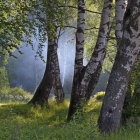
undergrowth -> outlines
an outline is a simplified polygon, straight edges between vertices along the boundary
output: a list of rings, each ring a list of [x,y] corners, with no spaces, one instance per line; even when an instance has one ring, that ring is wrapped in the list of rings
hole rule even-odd
[[[28,92],[22,89],[23,88],[16,87],[12,88],[8,87],[2,87],[4,88],[0,89],[0,102],[27,102],[31,99],[32,95]]]
[[[97,122],[102,102],[101,98],[97,98],[97,96],[95,96],[88,104],[84,109],[84,113],[80,114],[82,113],[77,112],[75,116],[73,121],[69,122],[66,121],[67,114],[69,103],[70,102],[66,100],[63,104],[59,105],[57,105],[54,101],[50,101],[49,104],[50,105],[48,109],[45,108],[41,109],[38,105],[35,109],[30,105],[23,103],[1,103],[0,106],[0,140],[139,140],[140,138],[140,129],[127,129],[123,128],[119,131],[110,135],[101,135],[99,131],[97,126]]]

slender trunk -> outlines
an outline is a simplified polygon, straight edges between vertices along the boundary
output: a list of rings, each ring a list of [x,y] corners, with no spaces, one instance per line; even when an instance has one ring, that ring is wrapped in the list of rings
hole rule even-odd
[[[80,88],[79,93],[85,97],[85,100],[88,100],[90,98],[92,90],[91,92],[89,89],[91,89],[93,90],[97,84],[102,68],[102,67],[106,52],[107,40],[107,38],[109,30],[110,17],[112,4],[112,0],[105,0],[103,9],[102,14],[100,26],[98,37],[96,45],[94,49],[94,51],[90,60],[86,67],[85,73],[81,82],[81,84]],[[90,91],[90,93],[88,92]]]
[[[64,99],[64,94],[61,83],[60,76],[60,72],[58,59],[57,50],[57,42],[56,33],[55,31],[55,36],[48,34],[48,45],[47,62],[45,72],[42,80],[33,97],[29,103],[42,105],[48,105],[48,99],[51,92],[51,90],[54,86],[55,91],[56,101],[58,102],[62,102]]]
[[[64,95],[65,97],[64,93],[61,81],[60,74],[59,62],[57,52],[57,48],[56,46],[54,53],[55,51],[54,59],[53,57],[54,63],[54,73],[53,77],[54,75],[53,79],[54,77],[54,82],[53,86],[54,88],[54,92],[57,104],[58,103],[60,103],[64,101]]]
[[[97,69],[93,75],[91,76],[91,80],[90,81],[86,92],[85,97],[86,102],[87,102],[91,99],[89,98],[91,97],[94,90],[96,86],[96,83],[97,85],[101,72],[102,68],[103,67],[99,65]],[[107,35],[108,40],[107,38],[106,43],[106,45],[109,39],[109,36],[113,27],[113,22],[112,25],[111,25]],[[106,49],[106,46],[105,47]],[[105,54],[104,55],[105,57]]]
[[[134,1],[130,1],[129,5],[125,14],[124,21],[124,31],[122,40],[119,47],[115,61],[109,80],[101,111],[99,119],[99,127],[102,133],[103,132],[109,132],[114,131],[119,128],[120,124],[121,117],[123,105],[124,104],[125,94],[127,90],[128,83],[130,76],[131,71],[135,61],[137,57],[140,50],[140,4],[140,0],[136,0]]]
[[[68,116],[68,120],[70,120],[72,115],[73,115],[78,108],[77,103],[80,98],[78,92],[80,81],[81,72],[83,68],[83,61],[84,47],[84,43],[85,37],[84,39],[85,25],[85,4],[84,0],[78,0],[78,13],[77,24],[76,41],[76,53],[75,58],[74,75],[73,84],[71,96],[70,106]]]

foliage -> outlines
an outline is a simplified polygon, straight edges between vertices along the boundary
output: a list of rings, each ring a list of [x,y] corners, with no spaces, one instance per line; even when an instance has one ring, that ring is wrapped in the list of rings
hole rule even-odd
[[[96,42],[98,34],[99,26],[100,24],[101,14],[97,14],[88,12],[86,12],[86,29],[90,29],[88,30],[86,30],[85,35],[85,56],[87,60],[89,60],[91,56],[93,51],[96,44]],[[86,9],[88,9],[92,11],[96,11],[101,12],[103,7],[103,2],[99,1],[100,2],[86,1]]]
[[[20,0],[15,0],[9,1],[11,0],[6,1],[2,0],[0,2],[0,53],[5,54],[5,51],[12,55],[12,52],[16,49],[18,49],[21,54],[19,48],[21,44],[24,40],[24,37],[22,36],[27,35],[25,36],[30,37],[31,32],[29,32],[29,27],[31,30],[32,25],[28,19],[28,15],[31,9],[31,3],[27,0],[24,1]]]
[[[101,16],[100,14],[96,14],[90,13],[87,12],[86,21],[87,29],[91,29],[90,30],[86,30],[85,47],[85,56],[87,60],[90,60],[92,54],[97,41],[98,33],[100,22]],[[113,9],[111,17],[111,21],[109,34],[108,39],[107,47],[106,51],[106,55],[103,66],[103,71],[107,70],[108,71],[110,72],[113,64],[117,49],[116,45],[115,34],[115,29],[114,15],[114,2],[112,10]],[[103,5],[103,1],[98,1],[93,2],[89,1],[90,2],[86,2],[87,8],[93,11],[97,11],[101,13],[102,11]]]

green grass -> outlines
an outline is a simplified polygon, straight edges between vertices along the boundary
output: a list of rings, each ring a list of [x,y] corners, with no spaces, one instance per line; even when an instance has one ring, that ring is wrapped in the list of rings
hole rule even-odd
[[[74,120],[68,123],[67,124],[66,119],[69,103],[70,102],[66,101],[62,104],[58,106],[52,101],[50,101],[50,105],[49,109],[43,108],[45,109],[41,109],[38,105],[38,107],[34,108],[32,106],[22,103],[16,103],[0,104],[0,140],[140,140],[140,129],[136,128],[137,129],[122,129],[119,131],[110,135],[101,135],[98,130],[97,123],[97,121],[100,109],[102,102],[101,100],[97,100],[97,97],[92,99],[89,103],[84,109],[84,113],[82,114],[77,112],[77,113]]]

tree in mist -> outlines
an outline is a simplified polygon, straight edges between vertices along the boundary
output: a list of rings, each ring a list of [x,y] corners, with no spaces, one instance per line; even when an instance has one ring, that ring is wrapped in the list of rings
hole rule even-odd
[[[125,97],[125,93],[126,93],[129,80],[131,72],[138,55],[140,50],[140,45],[139,47],[140,41],[140,14],[140,0],[135,0],[137,1],[128,1],[128,4],[123,23],[123,35],[116,57],[115,62],[113,66],[106,91],[105,97],[103,103],[99,119],[99,127],[102,132],[110,132],[115,130],[120,127],[120,124],[123,106],[124,101]]]
[[[47,104],[48,106],[48,99],[51,92],[52,88],[54,88],[54,92],[56,97],[56,100],[58,103],[63,101],[64,99],[64,94],[60,78],[60,72],[58,59],[57,50],[58,46],[57,41],[57,33],[55,27],[54,26],[54,31],[53,35],[51,31],[51,33],[48,33],[48,45],[47,58],[47,62],[45,72],[43,78],[32,99],[29,103],[35,104],[39,104],[42,105]]]
[[[43,78],[32,99],[29,103],[43,105],[44,104],[48,105],[48,101],[50,93],[53,91],[55,95],[57,103],[63,102],[64,98],[64,93],[60,77],[60,71],[58,57],[57,51],[58,47],[58,38],[59,40],[58,28],[57,24],[61,24],[62,21],[63,23],[62,14],[62,13],[59,14],[59,12],[56,7],[59,2],[54,3],[54,1],[49,1],[45,2],[40,6],[44,6],[43,9],[44,10],[42,14],[45,15],[42,20],[41,15],[37,15],[39,19],[39,22],[41,22],[41,25],[38,26],[45,29],[42,31],[45,32],[45,35],[47,35],[48,41],[48,47],[47,54],[46,67],[45,72]],[[40,7],[38,5],[38,10],[41,11]],[[47,17],[46,19],[44,18]],[[57,16],[59,15],[59,17]],[[60,17],[60,19],[58,18]],[[44,33],[43,34],[44,37]],[[42,27],[43,26],[45,27]]]

